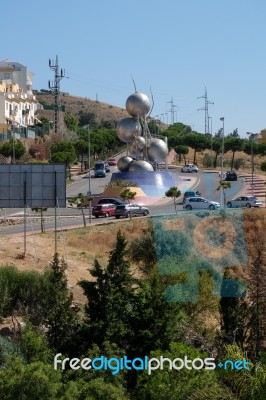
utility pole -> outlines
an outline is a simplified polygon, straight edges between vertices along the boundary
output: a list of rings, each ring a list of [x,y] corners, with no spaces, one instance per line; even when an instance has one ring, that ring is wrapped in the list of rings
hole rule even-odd
[[[209,120],[208,105],[210,104],[214,104],[214,103],[208,100],[207,92],[207,88],[205,86],[205,93],[204,95],[197,98],[197,99],[204,98],[205,100],[205,106],[203,108],[199,108],[198,111],[200,110],[204,110],[205,112],[205,134],[208,133],[210,133],[209,124]]]
[[[170,101],[166,102],[168,103],[172,104],[171,105],[169,112],[171,113],[171,123],[174,124],[174,118],[175,108],[179,106],[174,105],[173,102],[173,96]]]
[[[53,83],[49,80],[48,84],[54,95],[54,130],[55,134],[60,134],[59,125],[59,121],[60,101],[60,83],[61,79],[65,77],[65,71],[61,69],[62,70],[59,70],[58,57],[56,54],[56,61],[49,59],[49,65],[50,69],[54,71],[55,75]]]

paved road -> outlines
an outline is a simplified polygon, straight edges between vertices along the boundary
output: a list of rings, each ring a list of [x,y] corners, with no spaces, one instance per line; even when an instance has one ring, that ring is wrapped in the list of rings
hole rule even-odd
[[[191,188],[195,188],[205,197],[210,200],[221,201],[221,193],[217,190],[219,178],[217,173],[201,172],[194,176],[194,183]],[[68,208],[62,208],[56,211],[59,217],[57,220],[57,229],[62,229],[68,227],[83,226],[83,220],[80,210]],[[151,216],[159,215],[174,214],[174,208],[173,201],[167,198],[163,198],[158,204],[149,206]],[[19,213],[22,224],[14,225],[6,225],[0,227],[0,236],[16,233],[24,233],[23,216],[23,210],[9,210],[9,213],[6,212],[6,219],[12,213]],[[88,178],[81,178],[71,185],[67,190],[68,195],[72,196],[80,192],[87,193],[87,184]],[[40,218],[33,213],[28,209],[27,224],[27,233],[36,232],[40,230]],[[236,182],[232,182],[232,187],[226,191],[227,199],[235,198],[244,188],[244,181],[240,179]],[[102,184],[104,188],[111,176],[109,174],[108,179],[104,178],[92,179],[93,185],[91,185],[93,195],[103,191]],[[54,209],[49,209],[45,214],[45,225],[46,229],[54,230],[55,221],[54,220]],[[97,224],[105,222],[118,221],[113,217],[95,219],[93,216],[90,223]],[[182,197],[177,205],[177,211],[183,212],[182,201]],[[183,178],[191,178],[191,174],[182,174],[177,170],[175,172],[178,176],[180,173]],[[89,210],[85,210],[87,226],[89,224]],[[114,172],[115,168],[114,166],[111,172]]]

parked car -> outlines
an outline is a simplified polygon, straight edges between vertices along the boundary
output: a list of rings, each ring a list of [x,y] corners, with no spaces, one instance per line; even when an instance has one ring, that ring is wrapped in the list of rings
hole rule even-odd
[[[124,217],[128,218],[131,214],[131,216],[136,216],[141,215],[145,216],[149,214],[149,211],[147,207],[143,207],[139,205],[133,204],[132,205],[128,204],[123,204],[125,205],[119,205],[116,207],[115,216],[117,218]]]
[[[115,158],[109,158],[107,161],[110,166],[113,165],[117,165],[117,162]]]
[[[193,197],[187,197],[183,205],[183,208],[187,210],[198,209],[207,209],[212,210],[219,209],[220,207],[220,203],[212,201],[206,200],[205,198],[197,196]]]
[[[114,204],[100,204],[102,205],[97,205],[93,207],[92,211],[92,215],[99,219],[100,216],[105,217],[114,216],[116,208],[116,205]]]
[[[254,207],[259,207],[263,205],[263,203],[253,196],[240,196],[233,200],[231,200],[227,202],[227,206],[231,208],[232,207],[249,207],[247,208]]]
[[[228,181],[237,181],[238,177],[237,179],[237,176],[236,172],[232,171],[228,171],[228,173],[227,171],[223,177],[223,180]]]
[[[118,198],[103,198],[105,197],[101,198],[98,202],[98,206],[100,204],[109,204],[122,205],[126,204],[122,199]]]
[[[201,194],[197,191],[186,191],[185,193],[184,191],[183,198],[183,205],[185,201],[186,199],[186,198],[190,197],[194,197],[201,196]]]
[[[192,164],[187,164],[181,168],[181,172],[188,172],[190,173],[195,172],[197,173],[198,171],[198,167],[196,165]]]

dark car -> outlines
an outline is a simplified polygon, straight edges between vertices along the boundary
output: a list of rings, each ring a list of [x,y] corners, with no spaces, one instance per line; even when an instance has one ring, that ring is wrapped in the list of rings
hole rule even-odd
[[[100,204],[102,205],[97,205],[93,207],[92,211],[92,215],[99,219],[100,216],[105,217],[114,216],[116,208],[116,205],[114,204]]]
[[[237,176],[236,172],[232,171],[227,171],[229,172],[226,172],[224,179],[226,181],[237,181]]]
[[[126,204],[122,199],[118,198],[106,198],[108,197],[104,198],[105,197],[101,198],[98,202],[98,204],[109,204],[122,205]]]
[[[184,191],[183,200],[183,204],[185,203],[186,199],[186,198],[191,197],[196,197],[201,195],[200,192],[196,191],[186,191],[185,193]]]
[[[149,211],[147,207],[139,206],[141,205],[131,204],[133,205],[127,204],[123,204],[125,205],[119,205],[116,207],[115,216],[117,218],[124,217],[128,218],[130,216],[136,216],[141,215],[145,216],[149,214]]]

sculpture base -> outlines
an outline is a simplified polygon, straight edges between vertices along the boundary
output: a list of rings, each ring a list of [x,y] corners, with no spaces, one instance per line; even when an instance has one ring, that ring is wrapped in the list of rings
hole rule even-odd
[[[169,171],[144,171],[140,172],[119,172],[113,173],[111,178],[111,182],[118,180],[122,180],[129,181],[138,185],[142,189],[146,196],[153,197],[160,197],[165,196],[165,192],[172,186],[179,186],[183,181],[177,174]]]

